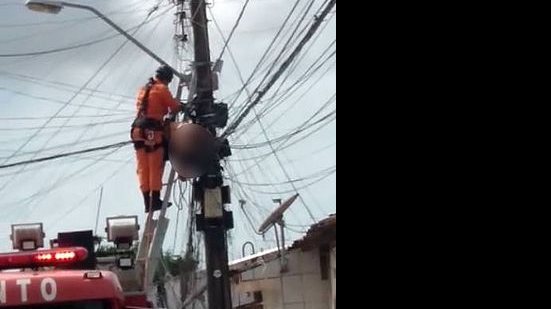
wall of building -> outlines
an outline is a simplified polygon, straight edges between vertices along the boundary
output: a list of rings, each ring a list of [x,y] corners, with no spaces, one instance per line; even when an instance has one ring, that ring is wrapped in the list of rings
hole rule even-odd
[[[332,293],[331,280],[322,280],[319,249],[315,249],[311,251],[305,252],[297,249],[290,252],[288,256],[289,262],[288,267],[289,271],[282,274],[280,272],[280,260],[271,261],[263,266],[242,273],[240,282],[233,285],[234,298],[235,302],[234,306],[239,306],[243,300],[247,299],[246,295],[258,291],[262,291],[264,309],[332,309]]]
[[[260,266],[244,272],[239,276],[239,280],[232,280],[233,304],[235,308],[245,304],[249,304],[254,298],[254,292],[262,291],[263,300],[263,309],[336,309],[336,247],[330,251],[330,271],[328,280],[322,280],[322,272],[319,247],[305,253],[300,249],[295,249],[288,253],[288,272],[281,274],[281,266],[279,258],[268,262]],[[180,308],[179,293],[180,289],[178,280],[174,279],[166,284],[166,288],[169,308]],[[207,300],[203,298],[197,300],[194,304],[197,309],[207,305]],[[200,277],[196,286],[197,290],[206,283],[203,272]]]

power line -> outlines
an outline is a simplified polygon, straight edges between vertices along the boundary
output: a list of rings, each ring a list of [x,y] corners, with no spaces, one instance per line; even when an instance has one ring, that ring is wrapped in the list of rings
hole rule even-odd
[[[19,6],[22,4],[17,2],[12,2],[10,3],[4,3],[0,4],[0,7],[11,6]]]
[[[304,51],[302,56],[295,62],[294,66],[289,69],[288,72],[287,77],[284,79],[287,80],[291,75],[291,74],[295,72],[299,65],[310,53],[310,50],[315,46],[316,42],[320,39],[324,32],[331,23],[332,19],[336,16],[336,12],[334,12],[328,19],[324,26],[318,32],[317,36],[313,39],[308,48]],[[280,85],[283,85],[283,81],[282,84]]]
[[[77,203],[76,202],[72,208],[57,219],[53,221],[55,223],[52,225],[48,225],[52,228],[56,227],[60,223],[62,222],[62,219],[68,216],[76,210],[83,206],[83,202],[87,200],[91,195],[102,187],[115,176],[120,172],[121,172],[124,167],[131,162],[131,158],[130,158],[124,162],[120,167],[115,170],[98,186],[93,190],[91,191],[85,196]]]
[[[69,19],[63,20],[47,21],[27,23],[13,24],[8,24],[4,23],[0,24],[0,28],[25,28],[35,26],[53,25],[58,24],[62,24],[76,22],[82,22],[92,20],[97,20],[101,19],[97,16],[91,16],[93,17],[88,17]],[[130,14],[141,11],[147,11],[142,9],[136,9],[132,10],[126,11],[115,10],[105,13],[106,16],[128,14]],[[125,5],[124,8],[135,7],[138,5],[142,5],[141,0],[137,0],[135,4],[129,5]],[[21,6],[23,3],[18,3],[15,5]]]
[[[313,70],[312,73],[309,73],[318,62],[330,51],[332,47],[336,45],[336,38],[320,55],[312,64],[303,74],[299,79],[284,91],[280,98],[286,97],[290,97],[293,92],[290,91],[303,80],[301,79],[308,79],[315,74],[320,67],[336,54],[336,49],[334,54],[329,55],[316,70]],[[273,96],[267,100],[272,100],[279,95],[280,91],[287,81],[297,69],[300,63],[306,56],[309,52],[309,49],[314,45],[315,40],[310,46],[303,54],[288,71],[285,77],[281,82],[278,87],[274,92]],[[320,30],[316,39],[320,39],[319,38],[322,33]],[[268,109],[267,105],[264,110]],[[326,23],[326,27],[327,25],[330,23]]]
[[[266,141],[259,143],[254,144],[238,145],[232,145],[232,149],[249,149],[262,147],[285,140],[300,133],[305,131],[310,128],[316,125],[326,121],[336,114],[336,109],[316,121],[306,126],[302,126],[286,134],[276,138],[270,139]],[[260,119],[256,120],[260,122]]]
[[[64,185],[67,184],[68,179],[64,178],[66,179],[61,179],[54,184],[53,187],[47,188],[44,189],[43,192],[48,193],[52,190]],[[39,193],[32,196],[30,202],[33,202],[33,199],[41,195],[40,192]],[[70,178],[75,176],[76,174],[78,177],[78,173],[82,173],[82,169],[78,169],[80,170],[76,173],[68,177],[70,177]],[[121,103],[122,102],[119,102],[119,106]],[[100,159],[101,161],[101,158]]]
[[[79,128],[87,128],[106,125],[109,124],[119,124],[126,123],[133,118],[125,117],[127,118],[120,119],[101,122],[92,123],[84,124],[66,125],[56,126],[51,126],[44,128],[44,130],[49,129],[58,129],[72,128],[70,129]],[[0,127],[0,131],[18,131],[33,130],[37,130],[42,127],[16,127],[4,128]],[[68,117],[64,119],[69,119]]]
[[[253,106],[253,110],[260,126],[265,137],[268,142],[270,148],[280,167],[285,176],[288,180],[295,191],[293,192],[298,193],[299,191],[298,189],[292,181],[291,177],[282,162],[274,147],[272,142],[271,142],[269,137],[263,124],[258,116],[258,115],[255,108]],[[307,211],[313,222],[317,221],[312,211],[306,203],[304,199],[301,195],[299,195],[299,199],[301,200],[303,205]]]
[[[336,120],[336,117],[331,117],[328,121],[324,123],[319,127],[300,138],[296,140],[289,144],[286,143],[294,136],[287,137],[287,139],[279,144],[275,150],[279,152],[280,151],[287,149],[305,140],[311,136],[319,132],[330,124]],[[255,160],[255,163],[253,165],[249,166],[244,170],[239,173],[242,173],[248,171],[255,167],[258,167],[260,164],[262,162],[273,155],[273,152],[270,152],[243,160],[241,161],[246,161]]]
[[[2,45],[6,44],[20,41],[24,41],[35,37],[44,35],[48,33],[55,33],[56,31],[60,31],[63,29],[70,28],[80,23],[78,22],[74,22],[69,25],[65,25],[61,26],[51,29],[41,29],[41,31],[35,32],[29,34],[23,35],[19,35],[13,38],[1,40],[0,45]]]
[[[286,143],[293,137],[291,136],[287,139],[277,146],[276,151],[279,151],[287,149],[305,140],[311,136],[319,132],[324,128],[336,120],[336,117],[332,117],[331,119],[315,130],[312,131],[300,138],[296,140],[289,144]],[[256,163],[248,167],[245,171],[249,170],[256,166],[259,166],[259,164],[272,155],[272,151],[255,157],[245,159],[244,161],[256,160]]]
[[[88,126],[85,131],[84,129],[74,142],[74,144],[80,143],[84,137],[89,131],[92,126]],[[95,87],[85,100],[84,102],[88,101],[97,89],[103,85],[108,79],[102,79],[100,83]],[[155,5],[149,12],[148,16],[143,22],[142,27],[149,17],[157,10],[159,6]],[[115,50],[115,54],[120,53],[123,49],[129,42],[128,40],[122,44],[116,52]],[[153,34],[162,21],[160,18],[157,23],[151,30],[151,34]],[[136,35],[136,33],[141,29],[139,28],[132,33],[132,35]],[[116,107],[118,108],[124,102],[121,100]],[[107,63],[113,60],[115,55],[113,56]],[[78,112],[79,108],[73,114],[74,116]],[[128,64],[132,67],[132,62]],[[64,123],[67,124],[68,120]]]
[[[260,88],[268,78],[277,65],[279,61],[284,55],[288,48],[294,44],[294,40],[296,41],[299,36],[295,36],[303,23],[314,4],[316,0],[311,0],[309,4],[304,7],[301,17],[296,21],[296,25],[285,43],[280,51],[272,62],[272,65],[268,69],[263,78],[260,82],[255,92],[259,90]]]
[[[334,148],[332,147],[336,146],[336,142],[335,142],[319,148],[314,149],[310,152],[299,157],[300,159],[311,158],[313,155],[322,153],[329,149]],[[228,159],[227,161],[231,163],[234,162],[243,162],[255,160],[262,158],[271,156],[272,152],[270,150],[270,152],[260,155],[253,157],[238,159]],[[285,149],[287,148],[282,148],[278,147],[276,151],[280,151]],[[294,161],[299,161],[299,159],[298,159]]]
[[[230,180],[235,183],[239,183],[241,185],[253,187],[269,187],[285,185],[293,183],[302,182],[312,179],[316,179],[328,173],[331,173],[336,170],[336,166],[332,166],[332,167],[327,168],[307,176],[299,178],[289,180],[284,182],[274,183],[249,183],[241,182],[235,178],[229,177],[226,179]]]
[[[235,31],[239,25],[248,5],[250,1],[251,0],[246,0],[238,17],[232,29],[218,58],[218,60],[222,59],[223,56],[225,51],[235,32]],[[209,6],[209,10],[211,10],[210,7]],[[212,11],[211,11],[211,15],[212,15]]]
[[[331,47],[336,43],[336,39],[324,52],[319,58],[315,60],[309,68],[292,84],[283,91],[283,94],[278,97],[279,92],[283,86],[286,81],[288,77],[281,83],[279,87],[275,92],[273,96],[267,99],[269,101],[283,101],[287,98],[291,97],[298,89],[297,86],[302,86],[311,78],[327,63],[333,58],[336,57],[336,49],[334,50],[322,60],[326,52],[329,52]],[[267,106],[263,109],[265,110],[269,109],[269,106]],[[314,66],[319,63],[317,67]]]
[[[99,74],[114,58],[126,45],[129,41],[125,41],[101,66],[84,84],[69,100],[63,103],[63,106],[54,113],[53,117],[59,115],[73,100],[77,98],[81,91],[87,87]],[[41,131],[45,129],[54,118],[50,118],[21,145],[18,148],[14,153],[3,160],[2,164],[4,164],[16,155],[30,143]],[[146,24],[151,14],[149,14],[143,22],[135,29],[134,33],[136,33],[142,26]],[[61,129],[59,129],[56,133],[50,137],[45,145],[59,133]],[[0,186],[0,192],[4,190],[7,187],[8,183],[7,181],[1,188]],[[169,10],[163,12],[160,16],[164,15]],[[21,170],[23,170],[27,167],[24,164]],[[80,109],[83,104],[78,107],[77,111]],[[153,9],[157,10],[158,6]],[[63,124],[66,125],[68,120]]]
[[[266,49],[261,58],[253,70],[246,82],[245,85],[248,85],[252,80],[254,76],[264,61],[284,29],[296,10],[301,0],[297,0],[291,9],[278,31],[273,39],[269,45]],[[241,95],[244,90],[245,90],[246,86],[243,86],[239,91],[235,99],[231,103],[229,107],[232,108]]]
[[[49,147],[45,147],[38,150],[30,151],[23,151],[12,157],[14,158],[16,157],[28,155],[40,153],[44,151],[48,151],[55,150],[67,147],[75,146],[74,142],[71,143],[59,144]],[[91,138],[79,141],[83,144],[86,143],[93,142],[114,137],[121,137],[121,135],[128,135],[128,130],[124,130],[126,131],[121,131]],[[4,143],[12,143],[13,141],[1,141]],[[12,152],[15,150],[7,150],[6,151]],[[0,158],[1,160],[5,158]]]
[[[56,155],[42,158],[24,161],[8,164],[0,165],[0,169],[5,169],[19,166],[32,164],[49,161],[72,156],[88,153],[105,150],[113,148],[120,148],[131,144],[133,141],[124,141],[126,142],[121,142],[104,146],[98,147],[77,151]]]
[[[318,108],[319,109],[307,119],[298,127],[294,130],[297,131],[302,131],[302,129],[309,125],[309,123],[313,120],[319,115],[334,102],[335,102],[336,98],[336,91],[323,105]],[[250,143],[247,143],[247,145],[241,145],[243,146],[235,145],[234,146],[241,147],[245,147],[250,146]],[[336,110],[334,110],[333,113],[336,113]]]
[[[269,129],[276,123],[294,107],[326,76],[326,74],[334,67],[335,63],[334,61],[325,71],[320,74],[319,78],[310,85],[285,111],[281,112],[279,116],[271,122],[268,126]],[[297,91],[301,87],[304,85],[309,78],[303,81],[300,86],[292,90],[290,88],[287,97],[282,97],[277,100],[269,105],[265,106],[267,107],[261,111],[261,117],[263,117],[275,110],[275,109]]]
[[[308,68],[292,85],[285,90],[283,95],[276,99],[274,96],[267,101],[274,101],[267,105],[259,112],[262,117],[266,115],[289,98],[305,84],[311,78],[332,58],[336,55],[336,51],[326,57],[322,62],[322,59],[334,44],[333,42]],[[329,67],[311,86],[300,98],[292,104],[297,104],[301,99],[307,93],[318,83],[319,83],[332,66]],[[247,123],[243,124],[241,128],[235,131],[242,131],[239,136],[243,134],[249,128],[256,123],[255,118]],[[286,113],[282,113],[278,118],[280,118]],[[293,107],[291,106],[288,110]]]
[[[60,176],[57,181],[53,186],[55,189],[61,183],[65,184],[67,180],[64,176]],[[108,60],[103,64],[105,65],[111,61],[117,52],[121,50],[128,42],[126,40],[112,56],[109,60]],[[81,134],[77,139],[77,140],[73,142],[73,146],[81,141],[87,131],[88,130],[84,130]],[[39,194],[32,197],[32,199],[28,203],[30,204],[36,201],[36,198],[41,194]],[[52,187],[48,188],[41,189],[48,194],[52,189]],[[77,175],[82,171],[78,171],[72,174],[69,178],[71,178]],[[24,165],[22,171],[28,166]],[[62,131],[57,131],[56,135],[61,132]],[[139,29],[136,29],[134,33],[135,34]],[[101,67],[97,73],[103,69]],[[90,99],[90,94],[86,100]],[[53,139],[54,136],[51,136],[50,140]],[[45,143],[44,146],[48,144],[48,142]],[[91,166],[97,163],[97,162],[90,165]],[[101,86],[101,84],[96,87],[96,88]],[[40,205],[42,203],[36,202]],[[121,102],[117,105],[120,106]],[[141,25],[145,24],[145,22]],[[66,121],[64,125],[66,125]],[[159,22],[157,25],[158,26]]]
[[[80,175],[76,176],[79,177],[80,177]],[[54,118],[56,118],[55,116]],[[31,169],[30,167],[29,169]],[[57,188],[57,187],[56,186],[56,188]]]
[[[257,118],[257,120],[262,129],[262,131],[272,151],[272,153],[276,158],[282,171],[290,184],[291,184],[298,194],[298,191],[291,178],[289,174],[282,163],[268,136],[266,131],[261,121],[256,112],[256,109],[253,108],[254,111]],[[304,198],[300,197],[300,199],[304,207],[308,213],[311,219],[315,222],[316,220],[310,208],[304,199]]]
[[[315,180],[303,186],[299,187],[295,187],[294,186],[292,190],[276,191],[263,191],[250,188],[248,189],[256,193],[272,195],[281,194],[295,193],[300,191],[301,190],[308,188],[324,180],[333,175],[337,173],[336,167],[335,169],[330,172],[329,172]],[[294,185],[294,182],[290,184]],[[318,222],[315,219],[314,222]]]
[[[247,85],[243,80],[243,78],[240,70],[238,65],[233,56],[231,53],[231,50],[228,49],[229,52],[232,57],[232,61],[233,61],[242,83],[243,83],[243,85],[242,89],[246,89],[250,97],[250,94],[248,90],[247,89]],[[213,16],[213,20],[215,24],[223,39],[226,40],[224,37],[223,33],[218,24],[218,23],[214,17],[214,14]],[[300,23],[296,26],[299,27]],[[309,11],[308,9],[305,14]],[[298,133],[300,132],[295,132],[295,134]],[[227,40],[226,42],[226,47],[227,45]],[[315,39],[319,38],[319,34],[318,37]],[[236,148],[240,148],[238,147],[233,147]],[[305,16],[304,14],[303,19]],[[285,138],[285,135],[284,137],[281,138]],[[322,57],[321,55],[320,58]]]
[[[96,73],[92,76],[88,82],[89,83],[102,71],[106,68],[109,63],[114,60],[117,55],[124,49],[129,42],[128,40],[125,40],[113,53],[100,67]],[[64,128],[71,127],[67,125],[71,119],[66,119],[60,128],[59,127],[57,132],[52,135],[49,139],[44,145],[45,146]],[[89,128],[96,126],[93,122],[83,127],[87,128],[79,136],[74,143],[78,143],[84,136],[88,132]],[[149,18],[152,13],[158,9],[158,6],[155,6],[150,12],[150,13],[142,23],[131,35],[135,35],[141,28]],[[92,97],[93,93],[92,91],[82,103],[83,104],[88,101]],[[72,116],[74,116],[80,111],[81,107],[80,106],[72,112]],[[102,79],[100,83],[96,87],[97,90],[102,84],[106,82],[106,79]],[[126,122],[130,120],[130,118],[126,118],[122,121]],[[119,101],[118,107],[122,104],[122,101]],[[82,91],[82,87],[81,89],[78,91]]]
[[[250,93],[248,89],[248,83],[244,80],[242,72],[228,44],[229,44],[228,38],[227,40],[220,26],[215,17],[211,11],[212,18],[217,30],[222,38],[228,51],[230,55],[230,57],[238,74],[238,76],[242,84],[242,89],[244,89],[250,97]],[[238,90],[237,92],[223,99],[223,101],[234,95],[238,95],[242,90]]]
[[[321,126],[317,129],[310,132],[304,136],[296,140],[289,144],[286,143],[291,139],[291,137],[277,146],[276,151],[280,151],[285,150],[295,145],[300,143],[311,136],[321,131],[325,127],[337,119],[335,117],[331,119],[331,122],[328,122]],[[256,167],[260,166],[260,162],[261,163],[273,155],[273,151],[259,155],[252,157],[239,160],[234,160],[230,162],[239,162],[241,163],[245,161],[250,161],[254,160],[255,163],[241,170],[239,174],[247,172]]]
[[[20,57],[39,56],[46,55],[63,52],[82,48],[91,46],[120,36],[120,34],[117,34],[107,37],[87,42],[69,46],[65,47],[46,50],[31,52],[24,53],[4,54],[0,54],[0,58],[11,58]],[[125,30],[127,31],[135,29],[135,28]]]
[[[328,119],[323,125],[309,133],[303,137],[295,141],[291,144],[286,146],[284,145],[294,136],[289,136],[286,140],[279,144],[277,148],[273,149],[268,153],[264,155],[253,158],[250,159],[255,160],[254,164],[241,171],[240,174],[244,173],[257,166],[266,159],[270,156],[274,154],[274,152],[280,151],[289,147],[301,141],[318,132],[323,128],[336,119],[336,116]],[[313,119],[316,115],[324,109],[322,106],[310,119],[306,121],[303,125],[304,126],[308,125],[309,121]]]
[[[104,158],[106,157],[86,156],[74,156],[71,158],[73,162],[86,161],[100,162],[119,163],[123,163],[127,161],[123,160],[113,159]],[[33,170],[26,170],[21,172],[17,171],[16,171],[9,173],[0,174],[0,178],[12,177],[13,176],[19,175],[22,173],[27,173],[34,172],[48,168],[51,168],[52,166],[44,164],[43,165],[38,167],[34,167]]]
[[[250,224],[243,227],[243,225],[238,225],[235,227],[242,227],[249,237],[256,240],[258,235],[255,227],[259,225],[257,220],[251,220],[257,218],[251,218],[244,208],[240,207],[242,210],[245,217]],[[237,188],[234,192],[240,200],[243,200],[251,203],[252,205],[258,207],[256,208],[259,212],[261,208],[266,212],[266,216],[270,211],[263,207],[251,197],[247,195],[246,191],[243,188],[239,183],[236,183]],[[228,172],[231,176],[231,170],[228,170]],[[257,221],[255,222],[252,221]]]
[[[95,16],[94,17],[77,19],[73,20],[70,25],[63,25],[55,28],[51,28],[41,29],[41,31],[25,35],[18,35],[17,37],[0,41],[0,44],[4,44],[14,42],[26,40],[31,38],[49,33],[55,33],[66,29],[71,28],[75,25],[82,24],[83,21],[91,20],[100,19],[99,17]],[[124,13],[130,14],[144,10],[143,9],[129,11]],[[0,26],[0,28],[6,28],[1,26]],[[114,15],[113,13],[109,15]],[[111,31],[107,32],[108,33]]]
[[[289,114],[290,110],[297,106],[300,101],[324,78],[326,73],[334,66],[332,64],[326,71],[322,73],[318,79],[314,83],[313,82],[307,90],[303,93],[291,104],[283,111],[277,113],[279,114],[272,122],[268,124],[267,129],[271,128],[280,120],[285,116]],[[264,117],[275,110],[276,108],[284,102],[284,98],[280,98],[277,102],[271,103],[271,105],[267,105],[265,109],[260,112],[261,118]],[[255,123],[251,121],[242,126],[237,137],[239,137],[246,133]],[[250,140],[255,140],[263,133],[259,133],[259,134],[255,136]],[[297,87],[296,89],[289,91],[293,93],[299,90]]]
[[[233,123],[230,124],[223,134],[224,137],[231,135],[255,106],[259,104],[262,99],[272,87],[299,54],[306,44],[313,36],[322,24],[324,19],[336,4],[336,0],[330,0],[330,1],[322,14],[316,20],[306,35],[292,53],[282,65],[280,68],[271,79],[263,90],[259,91],[256,98],[251,102]]]
[[[66,181],[63,182],[63,184],[66,183]],[[49,189],[45,190],[48,191]],[[81,206],[81,205],[78,205],[78,206]],[[58,188],[58,187],[55,187]],[[56,185],[56,186],[58,186]],[[40,204],[40,203],[39,203]]]
[[[38,100],[52,103],[65,105],[69,106],[78,106],[71,103],[71,102],[67,103],[67,101],[61,100],[40,96],[34,95],[24,92],[16,90],[10,89],[0,86],[0,90],[12,93],[17,95],[26,97]],[[115,111],[120,112],[125,111],[129,112],[130,111],[135,111],[132,109],[117,109],[97,106],[91,105],[80,104],[79,106],[90,109],[100,110],[107,111]],[[55,118],[59,115],[54,115],[51,117]]]
[[[250,94],[247,89],[247,84],[243,79],[240,69],[232,55],[230,54],[232,57],[232,61],[233,61],[240,78],[243,85],[242,89],[247,90],[247,91],[250,97]],[[216,20],[213,15],[213,19],[216,26],[226,44],[225,43],[225,47],[228,46],[228,42],[224,37],[223,33],[220,28]],[[314,221],[315,221],[315,219],[312,214],[310,210],[306,204],[304,200],[302,200],[303,203]],[[280,164],[284,172],[288,178],[290,178],[289,177],[284,167]],[[289,180],[288,183],[295,183],[291,180]],[[304,18],[306,17],[305,16],[308,11],[308,9],[303,17]],[[300,25],[300,22],[297,26],[297,29]],[[260,119],[257,119],[258,122],[260,122]],[[284,49],[282,50],[285,50],[285,46]]]
[[[90,46],[119,37],[122,35],[118,33],[113,35],[99,39],[64,47],[46,50],[30,52],[22,53],[4,54],[0,54],[0,58],[11,58],[20,57],[39,56],[46,55],[68,51],[82,48]],[[163,16],[167,12],[171,9],[171,7],[161,14],[151,19],[147,22],[150,22]],[[127,32],[140,28],[143,24],[143,23],[139,25],[125,30]]]
[[[0,75],[6,76],[6,77],[30,83],[41,85],[60,90],[73,92],[80,87],[65,82],[57,81],[52,81],[39,78],[18,73],[14,73],[3,70],[0,70]],[[112,93],[95,89],[87,88],[86,87],[85,91],[87,91],[99,94],[103,94],[102,98],[110,99],[114,96],[126,99],[129,101],[133,101],[135,98],[131,96],[119,94]]]
[[[258,216],[264,218],[273,211],[263,206],[250,195],[247,192],[244,188],[240,183],[235,183],[237,187],[241,191],[236,191],[236,195],[240,195],[240,199],[250,202],[255,208],[258,212]],[[302,220],[295,212],[293,208],[291,208],[290,213],[294,218],[297,221],[302,225]],[[249,232],[249,236],[254,239],[256,238],[255,235],[257,235],[254,226],[258,226],[258,220],[255,220],[257,224],[253,224],[252,229],[254,235],[252,237]],[[232,178],[237,179],[231,176],[235,174],[230,164],[227,167],[228,173]]]
[[[116,148],[110,151],[103,155],[99,158],[91,163],[83,167],[79,166],[77,170],[73,173],[63,179],[61,179],[31,195],[23,199],[16,202],[12,202],[9,204],[15,204],[20,206],[26,203],[27,205],[33,202],[40,196],[45,196],[52,193],[52,192],[70,184],[72,179],[78,177],[79,175],[84,173],[89,169],[102,162],[102,159],[106,158],[119,151],[122,148]]]
[[[124,113],[120,112],[122,113],[103,114],[89,115],[74,115],[76,116],[60,115],[54,118],[59,119],[78,119],[99,118],[105,118],[124,115],[125,114],[129,114],[125,112]],[[35,117],[0,117],[0,121],[30,121],[45,120],[51,118],[51,116],[37,116]]]
[[[298,15],[303,17],[297,17],[297,19],[291,23],[291,26],[295,25],[294,30],[288,29],[290,30],[281,37],[281,41],[290,31],[291,33],[287,40],[280,51],[276,57],[276,59],[272,61],[271,65],[261,72],[264,76],[257,87],[254,91],[256,93],[269,76],[270,74],[276,66],[279,60],[283,55],[292,42],[295,35],[303,21],[305,20],[308,13],[314,4],[315,0],[311,0],[308,5],[305,6]],[[271,48],[271,44],[262,58],[251,74],[251,77],[259,71],[261,63],[269,57],[266,57],[278,48]],[[272,42],[273,43],[276,43],[287,22],[287,19],[284,24]],[[231,109],[234,106],[235,102],[239,97],[237,97],[230,106]],[[244,106],[236,113],[238,114],[246,107]],[[290,13],[289,17],[291,17],[296,7]],[[252,96],[248,93],[249,98]]]
[[[10,139],[6,139],[0,140],[0,143],[4,145],[11,145],[20,143],[26,141],[28,137],[27,138],[27,134],[25,135]],[[43,138],[46,136],[50,136],[48,135],[52,134],[45,131],[37,135],[37,138]],[[69,135],[74,133],[71,131],[64,131],[59,133],[61,134],[59,135]],[[16,149],[11,149],[8,151],[14,152],[15,150]],[[124,133],[128,135],[128,130]],[[18,154],[24,153],[26,152],[22,151]],[[5,149],[3,150],[7,151],[9,150]]]

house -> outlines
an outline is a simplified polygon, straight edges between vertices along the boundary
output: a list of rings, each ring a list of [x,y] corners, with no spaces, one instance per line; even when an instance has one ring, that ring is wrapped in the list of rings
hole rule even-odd
[[[336,214],[313,225],[302,239],[296,241],[287,248],[285,255],[277,248],[248,256],[230,263],[233,305],[234,309],[336,309]],[[196,274],[196,280],[186,302],[186,308],[207,308],[205,270]],[[180,287],[178,279],[168,283],[166,288],[169,304],[168,308],[179,308],[182,303],[178,300]]]
[[[336,214],[312,226],[305,237],[297,241],[289,248],[283,259],[280,250],[275,249],[232,262],[230,268],[233,275],[232,288],[234,309],[336,309]]]

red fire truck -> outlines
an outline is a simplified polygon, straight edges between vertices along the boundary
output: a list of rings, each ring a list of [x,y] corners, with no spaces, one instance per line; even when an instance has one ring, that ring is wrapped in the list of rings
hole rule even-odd
[[[77,270],[56,270],[56,267],[65,266],[85,259],[88,254],[87,249],[75,247],[76,248],[61,248],[49,250],[0,254],[0,269],[5,270],[0,273],[0,307],[17,308],[65,308],[114,309],[125,308],[125,301],[121,287],[116,276],[110,272]]]
[[[0,308],[25,309],[127,309],[150,308],[154,307],[147,300],[144,293],[136,294],[124,292],[116,272],[94,269],[81,268],[93,253],[83,247],[60,247],[44,250],[39,250],[43,245],[41,224],[12,231],[12,240],[17,251],[0,254]]]

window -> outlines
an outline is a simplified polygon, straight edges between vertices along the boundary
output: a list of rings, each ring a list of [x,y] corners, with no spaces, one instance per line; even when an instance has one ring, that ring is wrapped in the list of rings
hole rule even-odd
[[[13,306],[9,307],[3,307],[1,308],[14,309],[112,309],[109,303],[105,301],[82,301],[80,302],[60,303],[56,304],[34,305]]]

